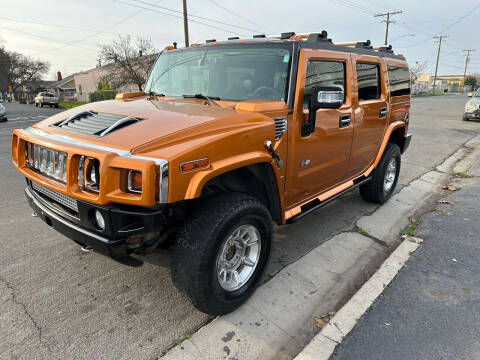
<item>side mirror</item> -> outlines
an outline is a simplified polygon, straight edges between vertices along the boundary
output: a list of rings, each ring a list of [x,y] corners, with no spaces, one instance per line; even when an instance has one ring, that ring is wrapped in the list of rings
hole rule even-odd
[[[308,107],[309,111],[308,121],[302,125],[302,136],[304,137],[309,135],[313,132],[315,128],[316,116],[316,111],[319,109],[337,109],[341,107],[344,101],[344,91],[343,87],[335,85],[329,86],[321,86],[314,88],[310,98]]]

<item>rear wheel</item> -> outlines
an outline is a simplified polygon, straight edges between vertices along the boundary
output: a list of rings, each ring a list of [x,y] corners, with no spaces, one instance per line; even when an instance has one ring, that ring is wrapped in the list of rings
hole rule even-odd
[[[42,109],[44,105],[41,101],[40,106]]]
[[[397,183],[400,171],[401,159],[401,154],[399,146],[396,144],[389,142],[379,163],[373,173],[371,181],[368,182],[360,187],[360,193],[363,199],[367,201],[381,204],[386,202],[390,197],[392,195]]]
[[[212,315],[219,315],[233,311],[249,298],[258,284],[269,257],[272,234],[272,220],[269,212],[261,202],[251,196],[235,193],[229,193],[207,198],[202,201],[180,231],[172,255],[172,279],[177,288],[188,297],[197,309]]]

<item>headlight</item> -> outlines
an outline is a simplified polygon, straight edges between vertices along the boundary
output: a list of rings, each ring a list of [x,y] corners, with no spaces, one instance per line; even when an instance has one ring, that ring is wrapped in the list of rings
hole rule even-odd
[[[79,187],[83,190],[87,190],[98,193],[99,192],[100,176],[100,165],[98,160],[90,157],[81,156],[79,160],[78,167],[78,171],[77,178]]]
[[[38,145],[26,142],[25,147],[25,159],[27,167],[46,176],[54,179],[63,183],[66,183],[66,173],[67,153],[51,149]]]

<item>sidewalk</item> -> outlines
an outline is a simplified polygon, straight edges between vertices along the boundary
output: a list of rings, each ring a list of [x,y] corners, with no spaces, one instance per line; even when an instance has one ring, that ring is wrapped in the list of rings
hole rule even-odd
[[[361,318],[355,327],[337,348],[331,359],[345,360],[354,359],[480,359],[480,188],[480,177],[458,179],[453,185],[459,189],[440,201],[435,211],[428,213],[420,219],[420,224],[416,231],[416,236],[423,239],[423,243],[410,257],[405,266],[396,277]],[[480,176],[480,158],[470,171],[470,175]]]

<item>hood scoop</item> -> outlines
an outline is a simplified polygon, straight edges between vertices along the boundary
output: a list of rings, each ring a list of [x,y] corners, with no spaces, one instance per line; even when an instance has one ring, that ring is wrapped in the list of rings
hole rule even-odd
[[[133,116],[87,111],[81,112],[71,116],[65,120],[54,125],[58,127],[80,133],[102,137],[114,131],[134,123],[144,120],[143,118],[138,118]]]

